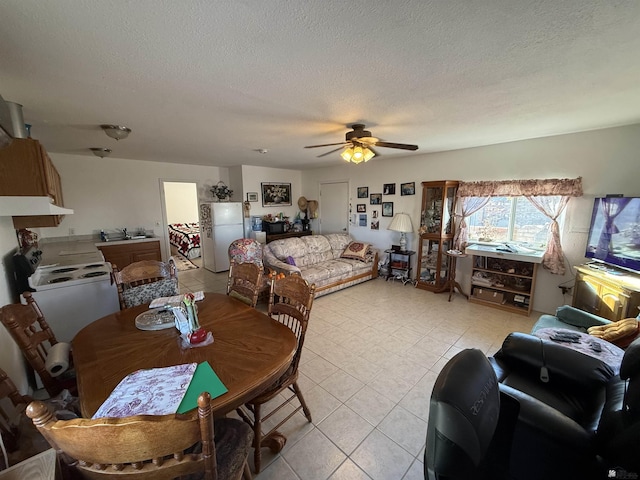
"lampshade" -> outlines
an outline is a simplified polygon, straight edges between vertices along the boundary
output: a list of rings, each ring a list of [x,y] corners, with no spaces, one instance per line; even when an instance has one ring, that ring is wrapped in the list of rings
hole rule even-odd
[[[406,233],[412,232],[413,228],[410,216],[405,213],[397,213],[394,217],[391,223],[388,228],[389,230]]]
[[[94,147],[89,149],[93,152],[93,154],[101,158],[108,157],[112,152],[112,150],[108,148]]]
[[[103,124],[101,127],[109,137],[113,138],[117,140],[123,139],[127,138],[130,133],[131,133],[131,129],[127,127],[118,125],[110,125]]]
[[[346,161],[358,164],[362,162],[366,162],[375,156],[374,152],[368,148],[360,145],[356,145],[350,147],[346,149],[341,153],[341,157]]]

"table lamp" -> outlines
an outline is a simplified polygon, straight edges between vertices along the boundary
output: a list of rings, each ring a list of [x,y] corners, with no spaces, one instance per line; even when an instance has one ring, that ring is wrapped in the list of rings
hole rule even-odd
[[[406,233],[412,232],[413,228],[410,216],[405,213],[397,213],[394,217],[391,223],[388,228],[388,230],[396,231],[401,233],[400,243],[400,247],[402,251],[406,251],[407,244]]]

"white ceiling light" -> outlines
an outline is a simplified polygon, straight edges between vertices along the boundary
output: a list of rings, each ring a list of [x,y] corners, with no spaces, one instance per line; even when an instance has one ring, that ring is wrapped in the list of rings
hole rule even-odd
[[[131,133],[131,129],[127,127],[118,125],[110,125],[103,124],[101,127],[109,137],[113,138],[117,140],[123,139],[127,138],[130,133]]]
[[[108,157],[112,152],[112,150],[108,148],[107,148],[94,147],[89,149],[93,152],[94,156],[95,155],[101,158]]]

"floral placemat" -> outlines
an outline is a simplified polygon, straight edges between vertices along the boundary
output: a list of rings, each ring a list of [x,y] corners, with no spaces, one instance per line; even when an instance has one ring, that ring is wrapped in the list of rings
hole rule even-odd
[[[98,409],[92,418],[113,417],[119,418],[136,415],[162,415],[176,413],[191,381],[198,363],[191,363],[167,367],[144,370],[139,370],[128,375],[118,384],[107,399]]]

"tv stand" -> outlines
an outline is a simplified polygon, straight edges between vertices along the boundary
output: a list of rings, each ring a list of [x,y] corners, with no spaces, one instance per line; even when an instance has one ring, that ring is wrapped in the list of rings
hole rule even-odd
[[[575,267],[577,271],[572,306],[577,308],[613,321],[617,321],[625,318],[636,317],[640,312],[640,274],[630,272],[600,263],[589,263]]]

